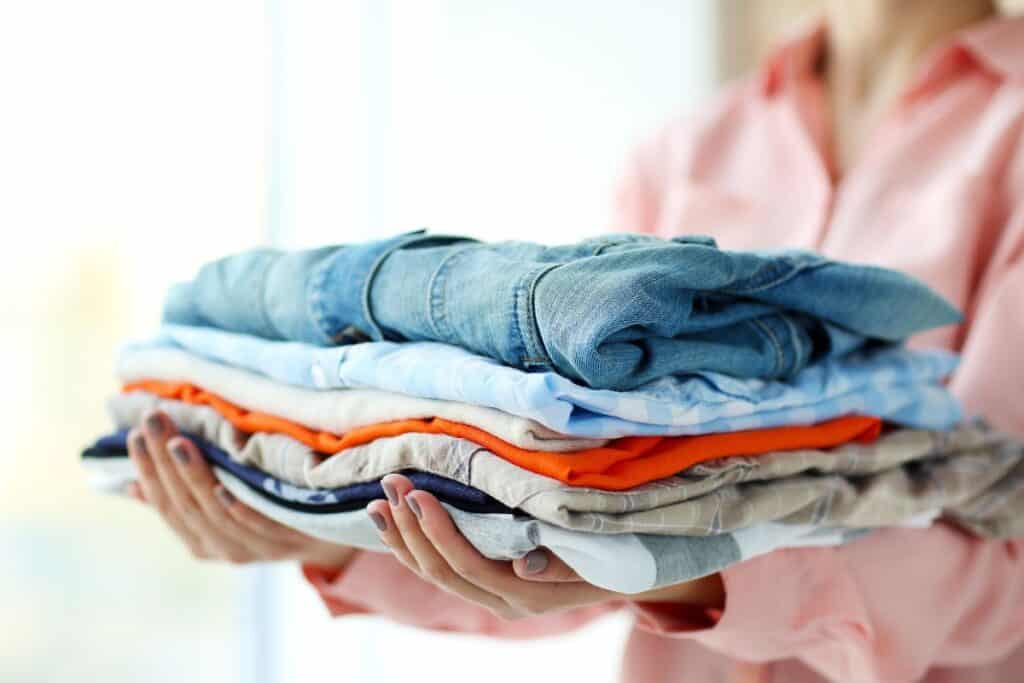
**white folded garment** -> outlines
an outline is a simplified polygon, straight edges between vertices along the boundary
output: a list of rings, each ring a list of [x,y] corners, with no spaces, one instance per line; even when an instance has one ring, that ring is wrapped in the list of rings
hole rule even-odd
[[[782,548],[837,545],[854,540],[868,532],[861,530],[819,528],[813,526],[766,523],[728,533],[711,536],[659,536],[643,534],[606,535],[566,530],[529,518],[504,514],[469,514],[445,504],[457,527],[474,547],[491,559],[508,560],[520,557],[537,547],[545,547],[575,570],[580,577],[596,586],[627,594],[637,593],[706,576],[753,557]],[[225,471],[214,467],[215,475],[237,499],[275,521],[320,539],[373,551],[387,551],[365,510],[340,513],[310,513],[291,510],[273,502]],[[82,463],[93,475],[92,485],[99,490],[118,493],[135,477],[134,464],[127,458],[85,458]],[[908,520],[907,525],[916,526],[931,524],[934,514]]]

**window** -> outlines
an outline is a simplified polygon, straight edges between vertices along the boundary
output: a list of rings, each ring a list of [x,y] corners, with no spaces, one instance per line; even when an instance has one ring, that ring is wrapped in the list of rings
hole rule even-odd
[[[421,226],[493,239],[568,241],[605,230],[615,177],[630,146],[674,113],[704,98],[712,84],[714,2],[587,0],[235,0],[174,2],[39,0],[0,7],[0,83],[6,96],[0,135],[0,215],[9,247],[1,277],[0,349],[8,363],[0,523],[0,680],[284,681],[335,674],[352,681],[388,681],[432,671],[448,682],[519,680],[524,674],[523,645],[423,632],[372,619],[330,620],[293,566],[239,570],[195,562],[148,510],[90,492],[76,464],[76,452],[108,424],[101,399],[115,390],[112,352],[123,339],[154,330],[164,289],[210,258],[268,241],[287,246],[363,240]],[[564,637],[529,644],[529,667],[554,676],[571,672],[594,681],[614,680],[627,618],[620,615]]]
[[[102,680],[108,682],[221,681],[239,679],[239,577],[235,571],[196,563],[150,513],[131,503],[91,493],[76,463],[77,452],[109,424],[102,400],[114,390],[113,351],[124,338],[156,329],[162,290],[209,258],[256,244],[263,239],[266,135],[265,14],[262,5],[247,0],[156,2],[129,0],[41,0],[0,5],[0,88],[5,93],[0,129],[0,219],[6,246],[0,276],[0,348],[6,367],[2,411],[6,444],[0,459],[5,467],[0,490],[0,681]]]

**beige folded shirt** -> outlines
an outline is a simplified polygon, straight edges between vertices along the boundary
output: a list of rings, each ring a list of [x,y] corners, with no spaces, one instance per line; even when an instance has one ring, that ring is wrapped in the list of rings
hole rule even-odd
[[[325,457],[290,437],[278,434],[240,432],[212,408],[163,399],[139,391],[115,396],[109,402],[110,413],[120,428],[132,426],[152,407],[162,408],[181,429],[218,445],[235,459],[296,485],[311,488],[333,488],[377,479],[387,474],[409,469],[430,472],[476,487],[509,506],[520,509],[534,517],[568,529],[601,533],[642,533],[668,535],[710,535],[769,521],[847,527],[892,526],[907,518],[936,509],[980,535],[1004,537],[1024,535],[1024,445],[977,423],[948,432],[901,430],[885,434],[872,444],[850,444],[826,451],[800,450],[721,459],[693,466],[683,474],[626,491],[612,492],[573,487],[518,467],[470,441],[442,435],[416,433],[381,439]]]

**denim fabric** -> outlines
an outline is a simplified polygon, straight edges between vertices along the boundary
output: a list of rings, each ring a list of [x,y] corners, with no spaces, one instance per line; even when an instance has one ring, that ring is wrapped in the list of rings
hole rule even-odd
[[[376,342],[329,348],[277,342],[205,328],[165,326],[156,338],[124,347],[118,365],[119,378],[129,381],[146,377],[193,382],[252,409],[251,396],[235,396],[234,385],[244,381],[247,374],[236,371],[237,381],[211,383],[212,376],[174,377],[154,373],[171,364],[153,352],[162,348],[177,348],[224,365],[217,374],[226,376],[230,365],[256,372],[280,383],[319,389],[371,387],[395,393],[489,407],[530,419],[565,435],[607,438],[627,436],[702,434],[815,423],[847,414],[874,415],[905,426],[940,430],[949,429],[961,420],[960,405],[940,382],[956,368],[956,355],[942,351],[915,351],[897,347],[865,350],[813,364],[788,382],[739,379],[715,373],[697,373],[685,378],[668,376],[627,393],[584,388],[550,372],[523,372],[450,345],[426,342],[406,343]]]
[[[427,235],[419,231],[356,247],[331,246],[297,252],[261,248],[211,262],[202,267],[194,281],[173,286],[168,293],[163,312],[164,319],[182,324],[216,327],[278,340],[299,340],[322,345],[349,343],[382,337],[368,310],[369,288],[383,260],[395,249],[417,245],[439,245],[470,241],[464,238]]]
[[[789,378],[817,358],[844,354],[870,340],[899,341],[919,331],[958,322],[958,312],[920,282],[894,271],[830,261],[810,252],[753,253],[721,251],[709,237],[683,237],[668,241],[649,236],[613,235],[555,248],[522,242],[487,244],[416,233],[380,242],[288,254],[263,249],[230,257],[205,267],[193,282],[173,289],[163,317],[169,323],[206,325],[268,338],[327,344],[359,338],[436,341],[457,345],[518,368],[551,370],[593,388],[629,389],[659,378],[708,370],[745,378]]]
[[[198,447],[205,458],[214,465],[229,472],[260,493],[289,509],[320,513],[342,512],[363,509],[370,501],[386,499],[379,479],[330,489],[311,489],[295,486],[255,468],[237,462],[219,447],[195,435],[184,434]],[[468,512],[512,514],[512,509],[500,503],[482,491],[453,480],[427,472],[403,472],[417,488],[434,494],[440,500]],[[83,458],[127,457],[127,430],[121,430],[100,438],[82,453]]]

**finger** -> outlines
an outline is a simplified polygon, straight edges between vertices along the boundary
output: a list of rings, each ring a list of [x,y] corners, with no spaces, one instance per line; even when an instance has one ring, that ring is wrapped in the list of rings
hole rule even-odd
[[[557,556],[542,548],[538,548],[531,551],[521,558],[516,559],[512,564],[516,576],[523,580],[541,582],[578,582],[583,581],[575,571]]]
[[[138,429],[132,429],[127,438],[129,456],[137,470],[138,484],[144,498],[196,557],[204,557],[206,552],[196,535],[186,525],[166,493],[155,469],[145,438]]]
[[[488,592],[503,594],[513,588],[517,580],[507,563],[486,558],[475,549],[457,528],[447,512],[431,494],[417,490],[411,495],[407,495],[407,501],[413,501],[421,513],[417,526],[424,539],[446,562],[460,576]]]
[[[455,525],[449,514],[440,504],[435,497],[427,492],[412,490],[406,496],[406,507],[411,509],[414,505],[420,512],[419,520],[414,518],[416,534],[433,549],[437,550],[461,576],[473,582],[482,574],[491,575],[495,579],[490,585],[495,588],[499,587],[498,577],[504,577],[513,582],[515,578],[509,567],[509,563],[486,558],[465,538]]]
[[[406,477],[399,475],[389,475],[380,480],[388,502],[388,533],[381,535],[393,550],[400,550],[407,557],[411,568],[425,576],[424,568],[420,566],[419,557],[410,545],[410,541],[422,540],[422,532],[417,539],[414,535],[414,530],[418,531],[418,524],[412,511],[404,501],[405,495],[413,489],[413,485]]]
[[[245,508],[219,482],[197,446],[188,439],[179,435],[168,440],[167,445],[179,477],[187,489],[189,497],[196,502],[195,516],[190,520],[193,526],[201,530],[199,534],[221,548],[224,558],[236,562],[281,559],[288,556],[296,547],[293,537],[271,539],[240,524],[232,510]]]
[[[129,457],[136,469],[137,483],[143,495],[160,514],[175,512],[161,484],[144,437],[139,430],[133,429],[128,433],[127,442]]]
[[[188,439],[179,435],[167,440],[167,448],[172,457],[173,466],[184,488],[183,496],[195,501],[208,519],[227,524],[229,516],[223,505],[217,500],[214,491],[219,484],[208,465],[196,446]]]
[[[177,430],[170,419],[160,411],[154,410],[147,414],[143,421],[143,430],[154,467],[169,498],[188,529],[192,531],[209,555],[235,563],[247,562],[258,558],[236,534],[231,534],[229,529],[224,529],[224,522],[229,518],[221,507],[205,506],[182,476],[179,459],[182,452],[173,457],[168,448],[169,441],[178,437]],[[197,451],[193,448],[192,463],[199,460]],[[191,442],[183,441],[191,446]]]
[[[229,538],[243,547],[253,555],[252,559],[263,561],[272,561],[281,560],[296,556],[302,545],[309,542],[309,538],[269,520],[239,501],[221,484],[214,490],[214,495],[226,514],[225,531]],[[273,538],[256,518],[261,518],[270,524],[280,526],[280,530],[275,529]],[[254,527],[264,529],[260,532],[255,531]]]
[[[178,478],[182,483],[185,490],[183,496],[195,501],[197,510],[202,515],[195,523],[214,527],[223,534],[239,536],[244,535],[230,514],[228,508],[233,499],[226,505],[222,496],[217,494],[220,484],[197,447],[185,437],[176,436],[167,441],[167,449],[171,455]]]
[[[397,560],[417,573],[420,569],[405,543],[391,513],[391,506],[385,501],[374,501],[367,506],[367,513],[376,527],[382,541],[394,555]]]
[[[318,540],[277,522],[239,501],[235,497],[223,484],[218,484],[214,491],[217,500],[230,517],[233,528],[244,534],[250,545],[260,550],[264,559],[270,560],[283,559],[294,556],[300,550]]]
[[[415,573],[419,573],[420,568],[406,546],[403,538],[393,518],[390,505],[383,501],[374,501],[367,506],[367,512],[373,522],[378,529],[381,539],[401,563]]]
[[[223,489],[197,447],[188,439],[179,435],[167,440],[167,448],[172,457],[178,476],[186,488],[188,497],[196,502],[199,516],[193,520],[196,525],[200,525],[212,535],[219,535],[227,544],[245,547],[261,546],[255,550],[266,550],[266,544],[261,544],[262,537],[253,538],[252,533],[237,523],[229,511],[235,500]]]
[[[223,485],[219,485],[214,492],[218,500],[238,527],[256,536],[273,542],[297,546],[307,542],[310,537],[296,530],[275,521],[236,499]]]
[[[605,601],[615,596],[612,592],[594,586],[585,582],[544,582],[524,581],[517,577],[508,564],[486,559],[463,537],[436,498],[429,493],[418,491],[413,495],[422,513],[421,522],[422,531],[441,555],[458,574],[485,591],[499,596],[528,613],[541,613]]]
[[[195,515],[197,507],[187,487],[178,472],[167,449],[167,440],[177,435],[177,430],[171,422],[162,412],[153,410],[144,417],[142,430],[145,440],[145,445],[158,478],[167,497],[176,508],[180,517],[191,527],[196,520]]]
[[[140,503],[146,503],[146,501],[141,486],[136,480],[128,484],[127,491],[128,495]]]
[[[420,575],[442,588],[471,601],[497,611],[508,610],[508,604],[498,596],[482,589],[459,574],[438,551],[421,530],[417,513],[418,504],[415,498],[409,498],[408,494],[413,491],[412,482],[400,475],[390,475],[381,482],[388,492],[389,503],[395,499],[397,503],[391,503],[392,517],[406,547],[418,566]],[[481,561],[488,562],[474,550]]]

